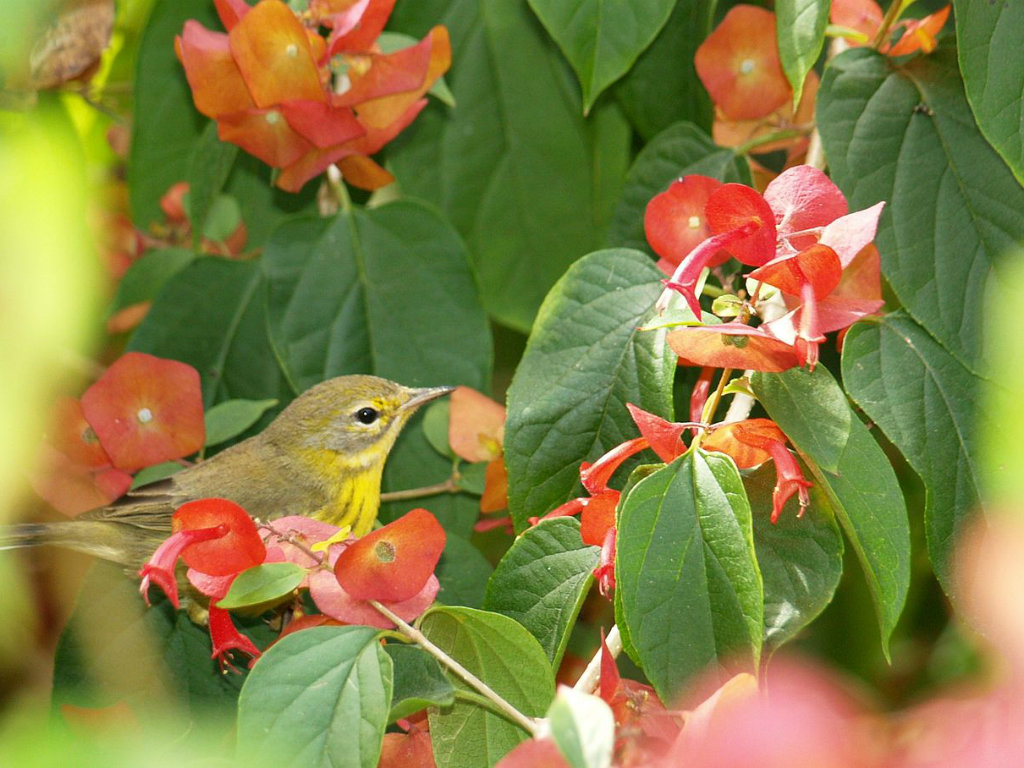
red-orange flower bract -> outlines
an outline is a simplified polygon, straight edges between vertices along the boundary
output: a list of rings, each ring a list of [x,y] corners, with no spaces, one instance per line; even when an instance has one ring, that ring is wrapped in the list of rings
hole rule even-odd
[[[116,468],[131,471],[189,455],[202,448],[205,438],[203,406],[199,374],[194,368],[184,363],[137,352],[129,352],[117,360],[81,397],[82,412]]]
[[[208,498],[189,502],[179,507],[172,517],[172,529],[174,533],[225,526],[227,530],[222,536],[208,540],[195,542],[184,548],[181,553],[182,560],[191,568],[213,576],[228,576],[263,562],[266,554],[266,549],[253,520],[240,505],[224,498]]]
[[[357,599],[391,602],[407,600],[418,593],[432,574],[444,549],[446,540],[445,532],[434,516],[424,509],[414,509],[401,518],[359,539],[341,553],[335,565],[335,577],[344,590]]]

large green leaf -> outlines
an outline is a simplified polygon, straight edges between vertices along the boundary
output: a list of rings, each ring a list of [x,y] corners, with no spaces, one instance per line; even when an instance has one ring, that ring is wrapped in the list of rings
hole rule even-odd
[[[691,452],[636,483],[620,504],[616,550],[617,622],[628,629],[629,648],[663,700],[669,702],[685,683],[707,669],[756,669],[763,638],[763,590],[754,547],[750,507],[736,466],[724,453]]]
[[[110,307],[111,313],[140,302],[152,301],[167,282],[196,258],[196,254],[191,250],[179,248],[149,250],[131,265],[120,281]]]
[[[372,768],[377,764],[392,697],[392,661],[379,642],[378,631],[368,627],[348,626],[340,627],[315,627],[283,637],[263,655],[251,672],[240,694],[238,712],[238,745],[241,758],[267,766],[274,763],[310,766],[354,766]]]
[[[103,707],[125,701],[143,721],[162,718],[172,706],[197,717],[232,719],[244,675],[223,675],[212,658],[209,631],[191,622],[184,611],[175,611],[167,600],[157,599],[149,609],[139,596],[137,580],[127,578],[122,567],[100,562],[88,572],[72,614],[57,647],[54,670],[53,706]]]
[[[679,120],[688,120],[709,133],[712,126],[713,111],[709,96],[698,78],[693,62],[697,48],[711,31],[717,0],[676,0],[672,13],[661,31],[651,44],[640,56],[630,71],[615,87],[615,95],[636,131],[647,141]]]
[[[455,689],[435,658],[419,647],[400,643],[389,643],[384,648],[393,661],[394,685],[389,720],[393,721],[407,717],[429,706],[450,706],[454,703]]]
[[[751,183],[750,173],[748,164],[730,149],[718,147],[702,129],[689,122],[681,122],[673,125],[657,135],[641,150],[628,173],[624,189],[608,234],[608,246],[649,250],[644,231],[644,213],[647,205],[654,196],[662,192],[677,178],[690,174],[698,174],[712,177],[728,182]]]
[[[1024,139],[1021,132],[1024,121],[1024,59],[1014,54],[1020,47],[1020,33],[1024,26],[1024,5],[1018,2],[971,2],[967,0],[954,0],[959,60],[967,96],[981,131],[1014,172],[1019,182],[1024,183]]]
[[[671,387],[676,364],[665,352],[664,331],[637,332],[661,290],[662,273],[641,253],[619,249],[592,253],[573,266],[547,297],[508,392],[508,415],[505,440],[505,458],[509,475],[509,506],[517,528],[523,529],[529,516],[541,515],[568,499],[578,486],[579,462],[596,459],[597,455],[638,434],[625,406],[629,402],[669,418],[672,412]]]
[[[225,186],[239,153],[239,147],[219,140],[217,123],[211,121],[205,127],[200,137],[194,146],[188,172],[189,190],[188,213],[193,229],[193,243],[198,248],[209,215],[216,199]]]
[[[938,342],[968,367],[976,371],[980,353],[981,312],[992,265],[1010,246],[1024,241],[1024,190],[978,131],[964,95],[954,50],[942,45],[933,55],[916,57],[904,65],[863,49],[847,51],[826,69],[818,101],[818,124],[834,179],[850,199],[851,209],[861,209],[882,200],[888,201],[877,238],[886,277],[905,308]]]
[[[432,9],[435,13],[429,23],[447,24],[453,41],[453,66],[448,78],[458,106],[455,110],[433,104],[389,151],[391,161],[403,190],[438,204],[467,241],[478,276],[484,307],[501,322],[526,332],[547,290],[574,260],[601,245],[629,158],[629,126],[612,102],[598,106],[586,120],[567,65],[523,0],[456,0],[409,10],[418,17],[398,25],[400,30],[422,35],[421,27]]]
[[[980,471],[976,445],[975,410],[982,379],[963,366],[903,312],[887,315],[879,321],[854,325],[843,346],[843,381],[852,398],[898,447],[925,485],[925,523],[929,554],[936,575],[946,592],[952,595],[955,586],[952,573],[954,549],[961,529],[977,510],[980,500]]]
[[[674,0],[653,0],[641,3],[608,2],[608,0],[575,0],[569,3],[562,0],[529,0],[530,5],[570,62],[582,86],[584,111],[588,112],[601,92],[628,70],[641,52],[648,46],[664,25],[674,5]]]
[[[434,608],[423,617],[420,628],[429,639],[526,716],[537,717],[544,714],[554,695],[554,677],[546,656],[532,635],[514,620],[502,615],[461,607]],[[473,768],[493,765],[527,735],[519,726],[474,702],[459,700],[451,707],[428,712],[435,759],[439,768]],[[465,683],[457,681],[457,686],[464,691],[468,689]]]
[[[240,262],[208,257],[195,260],[167,281],[140,327],[131,339],[129,348],[186,362],[197,368],[202,376],[204,400],[207,407],[218,401],[237,398],[254,399],[274,397],[287,401],[290,397],[266,334],[266,313],[263,300],[264,280],[258,265],[253,262]]]
[[[563,517],[545,520],[526,530],[505,553],[488,582],[484,608],[513,618],[531,632],[540,643],[554,669],[558,668],[575,621],[592,581],[591,575],[598,562],[599,548],[582,544],[579,521],[574,518]]]
[[[775,7],[777,18],[777,37],[781,64],[793,90],[793,104],[800,104],[804,80],[814,66],[822,50],[829,18],[830,0],[777,0]]]
[[[791,639],[821,613],[831,601],[843,571],[843,540],[829,503],[819,487],[810,488],[810,504],[799,518],[796,500],[791,500],[775,524],[771,520],[773,486],[776,481],[774,463],[768,463],[743,477],[752,512],[755,547],[764,585],[764,639],[766,647],[774,651]]]
[[[905,503],[895,473],[884,453],[842,398],[839,386],[822,365],[812,373],[800,368],[777,374],[756,373],[751,379],[754,392],[771,417],[790,438],[797,450],[807,459],[824,506],[830,506],[860,560],[874,601],[880,627],[883,650],[887,656],[889,639],[905,603],[910,581],[910,534]],[[824,443],[804,437],[825,425],[842,425],[846,432],[838,457],[834,454],[835,440]],[[834,390],[831,396],[820,397],[823,391]],[[827,469],[834,462],[835,470]]]
[[[437,596],[438,602],[448,605],[458,605],[475,608],[482,607],[488,580],[493,570],[491,563],[469,540],[453,533],[446,527],[449,532],[444,551],[436,569],[436,574],[440,584],[440,590]],[[421,506],[431,506],[431,500],[425,499],[418,502]]]
[[[136,63],[134,118],[132,124],[131,152],[127,170],[132,220],[144,230],[150,222],[164,220],[159,205],[160,198],[174,183],[185,180],[190,155],[201,134],[206,121],[194,108],[191,94],[183,69],[174,52],[174,37],[181,34],[185,21],[191,18],[211,29],[221,29],[214,6],[207,0],[180,0],[180,2],[159,2],[155,4],[142,36]]]
[[[484,389],[491,359],[491,343],[485,315],[479,303],[467,257],[458,235],[434,211],[416,202],[401,201],[370,210],[354,209],[331,220],[306,218],[289,221],[279,228],[264,247],[262,266],[267,282],[268,323],[273,344],[297,392],[330,377],[351,373],[372,373],[410,385],[462,384]]]

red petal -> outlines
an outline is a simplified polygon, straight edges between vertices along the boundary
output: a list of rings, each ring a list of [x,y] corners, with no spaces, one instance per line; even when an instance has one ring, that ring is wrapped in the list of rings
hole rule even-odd
[[[499,457],[488,463],[485,472],[485,486],[480,502],[480,509],[482,513],[490,513],[499,511],[507,508],[508,504],[507,494],[508,490],[508,480],[507,469],[503,457]]]
[[[725,184],[710,195],[705,211],[708,223],[712,231],[718,234],[740,231],[746,232],[743,236],[732,240],[724,247],[744,264],[756,266],[763,264],[776,256],[776,236],[775,215],[768,203],[756,190],[741,184]]]
[[[846,215],[829,224],[821,233],[820,242],[836,251],[844,268],[868,245],[873,242],[877,231],[877,225],[885,203],[881,202],[869,208]]]
[[[611,654],[606,643],[604,631],[602,627],[600,647],[601,651],[599,696],[610,705],[620,686],[621,678],[614,658]]]
[[[461,458],[470,462],[491,461],[500,455],[506,415],[505,407],[488,397],[468,387],[459,386],[450,394],[449,443],[452,451]]]
[[[739,5],[730,9],[719,26],[704,41],[697,50],[694,62],[698,75],[717,107],[727,118],[735,120],[753,119],[767,115],[783,105],[791,98],[792,92],[781,66],[776,38],[776,20],[774,14],[761,8],[747,5]]]
[[[768,184],[763,195],[774,213],[778,232],[780,238],[792,233],[824,227],[848,213],[848,204],[845,197],[836,185],[820,170],[811,166],[801,165],[786,170]],[[818,239],[810,236],[806,242],[790,242],[794,250],[801,250]]]
[[[215,523],[213,526],[177,531],[160,544],[149,560],[138,573],[143,578],[139,589],[148,602],[148,589],[151,581],[159,585],[177,609],[179,605],[177,583],[175,573],[177,562],[187,548],[223,538],[228,534],[227,526]]]
[[[686,451],[688,447],[681,441],[681,436],[686,427],[676,423],[670,422],[627,402],[627,407],[642,436],[647,442],[650,448],[666,463],[670,462]]]
[[[207,498],[185,503],[172,515],[172,529],[176,532],[215,527],[222,525],[227,527],[227,531],[221,538],[192,545],[182,552],[182,559],[190,567],[212,576],[223,576],[235,573],[263,562],[266,555],[266,548],[254,522],[241,506],[229,500],[220,498]]]
[[[905,23],[906,29],[895,45],[888,49],[884,46],[879,50],[891,56],[900,56],[912,53],[920,50],[927,54],[932,52],[936,46],[935,37],[945,24],[950,13],[952,7],[948,5],[942,9],[919,20],[910,20]]]
[[[580,470],[581,482],[588,492],[595,495],[607,489],[607,485],[613,475],[625,460],[648,447],[647,439],[640,437],[623,442],[611,449],[592,463],[582,462]]]
[[[280,0],[264,0],[253,7],[228,34],[230,50],[258,108],[267,108],[283,102],[296,100],[325,101],[326,96],[306,31],[293,12]]]
[[[333,573],[323,570],[319,570],[310,575],[309,591],[311,598],[323,613],[347,624],[358,624],[386,629],[395,625],[364,600],[359,600],[348,594],[338,582]],[[405,621],[411,621],[424,612],[433,602],[439,589],[439,583],[435,575],[431,575],[418,593],[409,599],[401,602],[393,603],[383,602],[387,607]]]
[[[750,419],[717,427],[707,435],[701,445],[705,450],[725,453],[732,457],[738,468],[748,469],[761,465],[772,457],[767,447],[772,440],[784,440],[785,436],[772,421],[765,419]]]
[[[444,530],[433,515],[424,509],[414,509],[401,518],[359,539],[344,550],[338,558],[334,568],[339,584],[355,599],[399,602],[412,598],[420,591],[433,572],[445,547],[446,538]]]
[[[497,763],[496,768],[570,768],[570,765],[562,755],[554,741],[548,738],[531,739],[521,743],[508,753]]]
[[[202,114],[215,118],[221,115],[251,108],[255,106],[246,84],[231,53],[227,35],[207,30],[197,22],[190,20],[185,23],[183,34],[176,38],[176,49],[184,67],[196,107]]]
[[[447,29],[441,25],[433,28],[428,36],[418,44],[386,56],[374,56],[372,65],[364,79],[370,78],[364,87],[362,79],[354,81],[352,90],[340,95],[340,101],[354,105],[361,121],[369,128],[384,129],[403,116],[408,109],[422,97],[449,68],[451,63],[451,47]]]
[[[280,104],[279,108],[291,128],[318,148],[326,148],[358,138],[364,135],[366,131],[350,109],[344,107],[328,106],[325,102],[292,100]],[[309,149],[305,146],[303,151],[290,160],[274,167],[280,167],[296,160]]]
[[[764,332],[739,323],[729,323],[720,325],[682,328],[668,332],[667,338],[670,346],[683,364],[705,367],[745,369],[769,372],[780,372],[800,365],[800,360],[792,346]]]
[[[225,29],[229,31],[252,9],[244,0],[214,0],[215,6],[219,17]]]
[[[72,516],[109,504],[125,493],[131,487],[132,475],[117,469],[94,469],[72,461],[62,453],[45,444],[41,448],[39,466],[30,474],[29,479],[34,490],[53,507],[65,515]]]
[[[606,490],[588,499],[583,500],[580,532],[583,543],[592,546],[601,546],[605,540],[608,530],[614,528],[616,523],[615,514],[621,495],[618,490]]]
[[[218,120],[218,133],[221,140],[235,144],[274,168],[284,168],[298,161],[315,149],[312,143],[293,129],[280,109],[253,109],[220,116]]]
[[[703,419],[703,411],[709,395],[711,387],[711,382],[716,370],[714,367],[703,367],[691,392],[690,405],[690,421],[695,422],[701,422]]]
[[[836,253],[827,246],[818,244],[811,246],[794,255],[776,259],[751,272],[748,277],[770,284],[791,295],[801,295],[805,284],[813,287],[815,297],[820,300],[833,291],[840,282],[842,275],[842,266]]]
[[[713,234],[706,221],[704,211],[708,199],[715,190],[722,186],[722,182],[709,177],[693,174],[674,181],[666,191],[654,196],[645,209],[644,225],[646,238],[656,253],[671,264],[679,264],[686,255]],[[707,260],[707,266],[715,266],[729,258],[729,254],[723,251]]]
[[[61,453],[73,462],[85,467],[96,468],[110,466],[111,460],[100,443],[96,433],[85,418],[80,401],[70,397],[60,397],[54,404],[53,426],[49,439],[53,446]]]
[[[130,352],[118,359],[84,394],[81,399],[83,413],[117,468],[129,471],[192,454],[203,446],[205,435],[202,397],[198,372],[190,366],[180,362],[158,358],[142,353]]]
[[[218,659],[225,666],[230,666],[232,651],[241,651],[257,659],[262,654],[249,638],[239,633],[232,621],[228,611],[211,604],[209,608],[209,628],[212,644],[212,651],[211,658]]]
[[[770,520],[774,524],[777,520],[789,498],[795,493],[799,494],[800,510],[797,516],[802,516],[804,508],[809,504],[807,489],[813,485],[804,478],[798,462],[781,441],[773,441],[770,445],[771,454],[775,463],[777,475],[777,482],[773,492],[773,509]]]
[[[874,0],[831,0],[830,17],[831,23],[837,26],[855,30],[861,34],[864,39],[851,41],[854,45],[864,45],[873,38],[881,24],[883,17],[882,10]]]
[[[335,29],[329,39],[329,51],[332,56],[343,51],[366,51],[370,50],[383,30],[392,12],[396,0],[371,0],[368,6],[355,18],[341,10],[333,10],[339,5],[338,0],[312,0],[310,9],[319,8],[318,13],[322,14],[326,11],[334,14],[329,25]],[[342,0],[340,4],[342,8],[349,4],[346,0]],[[356,3],[353,7],[360,5]]]

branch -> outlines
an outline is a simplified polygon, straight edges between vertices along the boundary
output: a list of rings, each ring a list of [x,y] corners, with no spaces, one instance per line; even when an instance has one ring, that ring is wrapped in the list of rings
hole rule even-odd
[[[378,601],[370,600],[369,604],[395,624],[404,635],[418,644],[493,704],[512,721],[524,729],[535,739],[538,734],[538,721],[528,717],[513,706],[480,679],[431,642],[422,632],[406,622]]]
[[[602,651],[600,649],[591,660],[574,686],[574,690],[586,693],[593,693],[597,688],[599,683]],[[613,625],[605,639],[605,643],[612,657],[615,658],[621,653],[623,645],[617,625]]]

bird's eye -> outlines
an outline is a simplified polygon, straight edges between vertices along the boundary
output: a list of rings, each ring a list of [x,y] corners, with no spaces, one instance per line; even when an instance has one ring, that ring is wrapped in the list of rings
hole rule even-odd
[[[361,423],[367,425],[373,424],[378,419],[380,415],[379,411],[371,407],[363,407],[355,413],[355,418]]]

